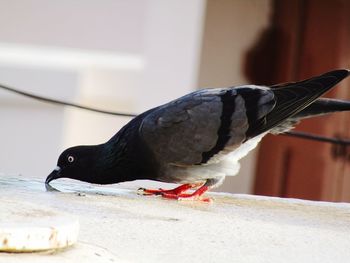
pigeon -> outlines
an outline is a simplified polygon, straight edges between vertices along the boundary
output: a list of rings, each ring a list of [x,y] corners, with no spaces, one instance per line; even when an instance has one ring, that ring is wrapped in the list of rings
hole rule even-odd
[[[267,133],[279,134],[290,130],[302,119],[334,112],[350,110],[350,101],[318,98],[350,74],[350,70],[340,69],[301,81],[270,86],[247,85],[224,88],[201,89],[167,103],[149,110],[135,117],[106,142],[98,145],[75,146],[67,149],[59,156],[56,168],[46,177],[46,184],[57,178],[69,178],[96,184],[110,184],[143,179],[182,184],[174,189],[139,189],[144,195],[155,195],[170,199],[183,200],[196,200],[209,201],[202,195],[207,191],[222,184],[226,176],[235,176],[240,168],[239,160],[249,153]]]

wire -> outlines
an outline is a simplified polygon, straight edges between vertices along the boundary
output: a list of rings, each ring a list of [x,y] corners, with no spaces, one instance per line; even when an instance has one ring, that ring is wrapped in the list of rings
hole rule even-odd
[[[0,88],[16,94],[31,98],[39,101],[59,105],[63,105],[72,107],[98,113],[126,117],[135,117],[137,114],[128,113],[124,113],[113,111],[103,110],[78,104],[50,98],[45,97],[22,91],[11,87],[0,84]],[[290,131],[280,134],[282,135],[289,136],[304,139],[312,140],[340,145],[350,145],[350,140],[344,140],[346,139],[328,137],[304,132],[296,131]]]
[[[53,104],[62,105],[68,106],[81,109],[99,113],[113,115],[127,117],[135,117],[136,115],[137,114],[125,113],[118,112],[103,110],[99,109],[81,105],[60,100],[48,98],[30,93],[18,90],[14,88],[3,85],[0,84],[0,88],[17,94],[37,100]]]
[[[340,145],[350,145],[350,140],[343,139],[339,138],[335,138],[318,135],[313,134],[299,131],[290,131],[288,132],[283,133],[280,135],[283,135],[305,139],[313,140],[323,142],[335,144]]]

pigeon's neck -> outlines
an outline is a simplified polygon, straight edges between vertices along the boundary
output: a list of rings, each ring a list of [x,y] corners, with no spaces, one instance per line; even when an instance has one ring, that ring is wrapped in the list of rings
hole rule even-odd
[[[155,169],[157,166],[153,161],[153,157],[140,137],[139,132],[139,128],[142,122],[142,116],[138,116],[121,129],[120,131],[102,146],[101,153],[98,162],[99,178],[100,184],[105,183],[105,184],[136,180],[139,179],[147,179],[156,173]]]

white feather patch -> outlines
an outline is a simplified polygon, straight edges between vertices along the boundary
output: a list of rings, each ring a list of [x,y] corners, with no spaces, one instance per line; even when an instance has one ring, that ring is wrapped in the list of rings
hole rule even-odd
[[[244,143],[236,149],[231,152],[223,151],[219,153],[221,160],[216,163],[204,164],[196,166],[186,167],[177,167],[174,172],[173,176],[174,176],[181,181],[180,177],[181,178],[186,178],[186,182],[197,182],[201,180],[212,179],[218,179],[222,178],[226,176],[235,176],[239,172],[240,166],[239,160],[244,157],[252,150],[256,147],[262,138],[267,133],[264,133]]]

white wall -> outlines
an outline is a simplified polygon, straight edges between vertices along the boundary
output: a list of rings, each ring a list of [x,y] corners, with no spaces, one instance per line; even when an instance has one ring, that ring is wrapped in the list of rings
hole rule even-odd
[[[65,111],[59,107],[34,101],[30,99],[16,96],[0,89],[0,173],[13,174],[43,178],[52,167],[62,144],[64,134],[63,133],[65,115]],[[0,77],[1,83],[9,84],[15,87],[25,87],[26,90],[31,90],[35,92],[43,91],[53,97],[58,96],[67,98],[71,98],[75,96],[75,88],[77,84],[77,79],[76,75],[69,72],[63,72],[40,69],[41,70],[26,68],[0,66]],[[44,91],[49,87],[49,92]],[[65,94],[63,97],[61,93]]]
[[[144,44],[144,31],[145,17],[147,13],[147,9],[151,1],[147,0],[64,0],[57,1],[50,0],[0,0],[0,38],[2,42],[21,43],[37,45],[66,47],[84,49],[105,50],[141,54]]]

